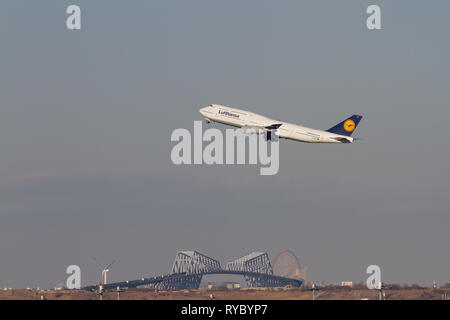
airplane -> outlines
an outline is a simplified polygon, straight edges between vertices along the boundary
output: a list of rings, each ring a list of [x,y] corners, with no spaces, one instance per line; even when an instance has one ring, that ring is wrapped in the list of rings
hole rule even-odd
[[[212,104],[198,111],[204,116],[207,123],[216,122],[240,128],[245,132],[251,132],[261,134],[266,134],[266,140],[272,140],[272,132],[277,133],[279,137],[292,140],[311,143],[351,143],[355,140],[351,136],[363,116],[355,114],[331,128],[327,130],[321,130],[313,129],[298,125],[271,119],[261,115],[247,111],[221,105]]]

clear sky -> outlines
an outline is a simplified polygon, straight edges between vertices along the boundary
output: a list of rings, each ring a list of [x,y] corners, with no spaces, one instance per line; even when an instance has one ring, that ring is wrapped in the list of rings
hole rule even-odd
[[[254,251],[267,251],[272,258],[282,249],[291,249],[308,269],[308,279],[319,282],[365,281],[367,265],[379,264],[383,281],[426,284],[450,282],[449,183],[450,55],[448,1],[258,1],[120,1],[2,0],[0,10],[0,286],[20,287],[33,286],[49,287],[66,280],[65,269],[69,264],[81,265],[83,286],[99,281],[101,275],[92,257],[106,264],[117,259],[109,275],[111,282],[168,273],[177,250],[197,250],[225,262]],[[240,107],[281,120],[326,129],[357,112],[364,116],[354,136],[364,138],[350,145],[322,145],[285,141],[280,143],[280,172],[274,176],[260,176],[257,166],[174,166],[170,160],[171,132],[177,128],[193,129],[193,120],[203,120],[197,109],[212,103]],[[379,4],[382,11],[382,31],[369,31],[365,25],[367,5]],[[82,31],[66,30],[67,5],[79,4],[82,11]]]

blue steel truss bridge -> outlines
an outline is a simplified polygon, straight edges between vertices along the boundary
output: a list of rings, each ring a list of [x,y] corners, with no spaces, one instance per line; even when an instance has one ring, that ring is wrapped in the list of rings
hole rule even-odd
[[[171,290],[198,289],[204,275],[220,274],[237,275],[243,275],[248,287],[280,287],[289,285],[293,287],[299,287],[304,283],[304,279],[295,279],[278,276],[273,274],[273,270],[267,253],[263,252],[253,252],[245,256],[227,263],[225,268],[221,267],[220,262],[196,251],[179,251],[176,256],[170,274],[148,278],[105,284],[103,284],[103,289],[128,288],[146,287],[158,290]],[[96,285],[84,287],[83,289],[92,290],[99,287]]]

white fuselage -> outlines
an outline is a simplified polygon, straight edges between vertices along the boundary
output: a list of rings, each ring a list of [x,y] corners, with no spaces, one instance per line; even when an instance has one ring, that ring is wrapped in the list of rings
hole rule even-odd
[[[206,120],[242,128],[254,128],[264,130],[263,128],[276,124],[282,124],[276,131],[279,137],[298,141],[316,143],[349,143],[353,142],[353,138],[348,136],[340,135],[321,130],[313,129],[298,125],[272,119],[263,116],[255,113],[225,106],[213,104],[207,107],[200,109],[200,113],[204,116]]]

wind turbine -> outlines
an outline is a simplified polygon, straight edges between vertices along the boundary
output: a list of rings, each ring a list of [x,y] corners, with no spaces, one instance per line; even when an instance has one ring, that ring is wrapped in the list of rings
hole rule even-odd
[[[98,261],[94,256],[93,260],[94,259],[101,269],[102,277],[104,286],[105,285],[107,284],[107,274],[110,270],[109,269],[111,266],[116,260],[113,260],[108,266],[104,267]]]

